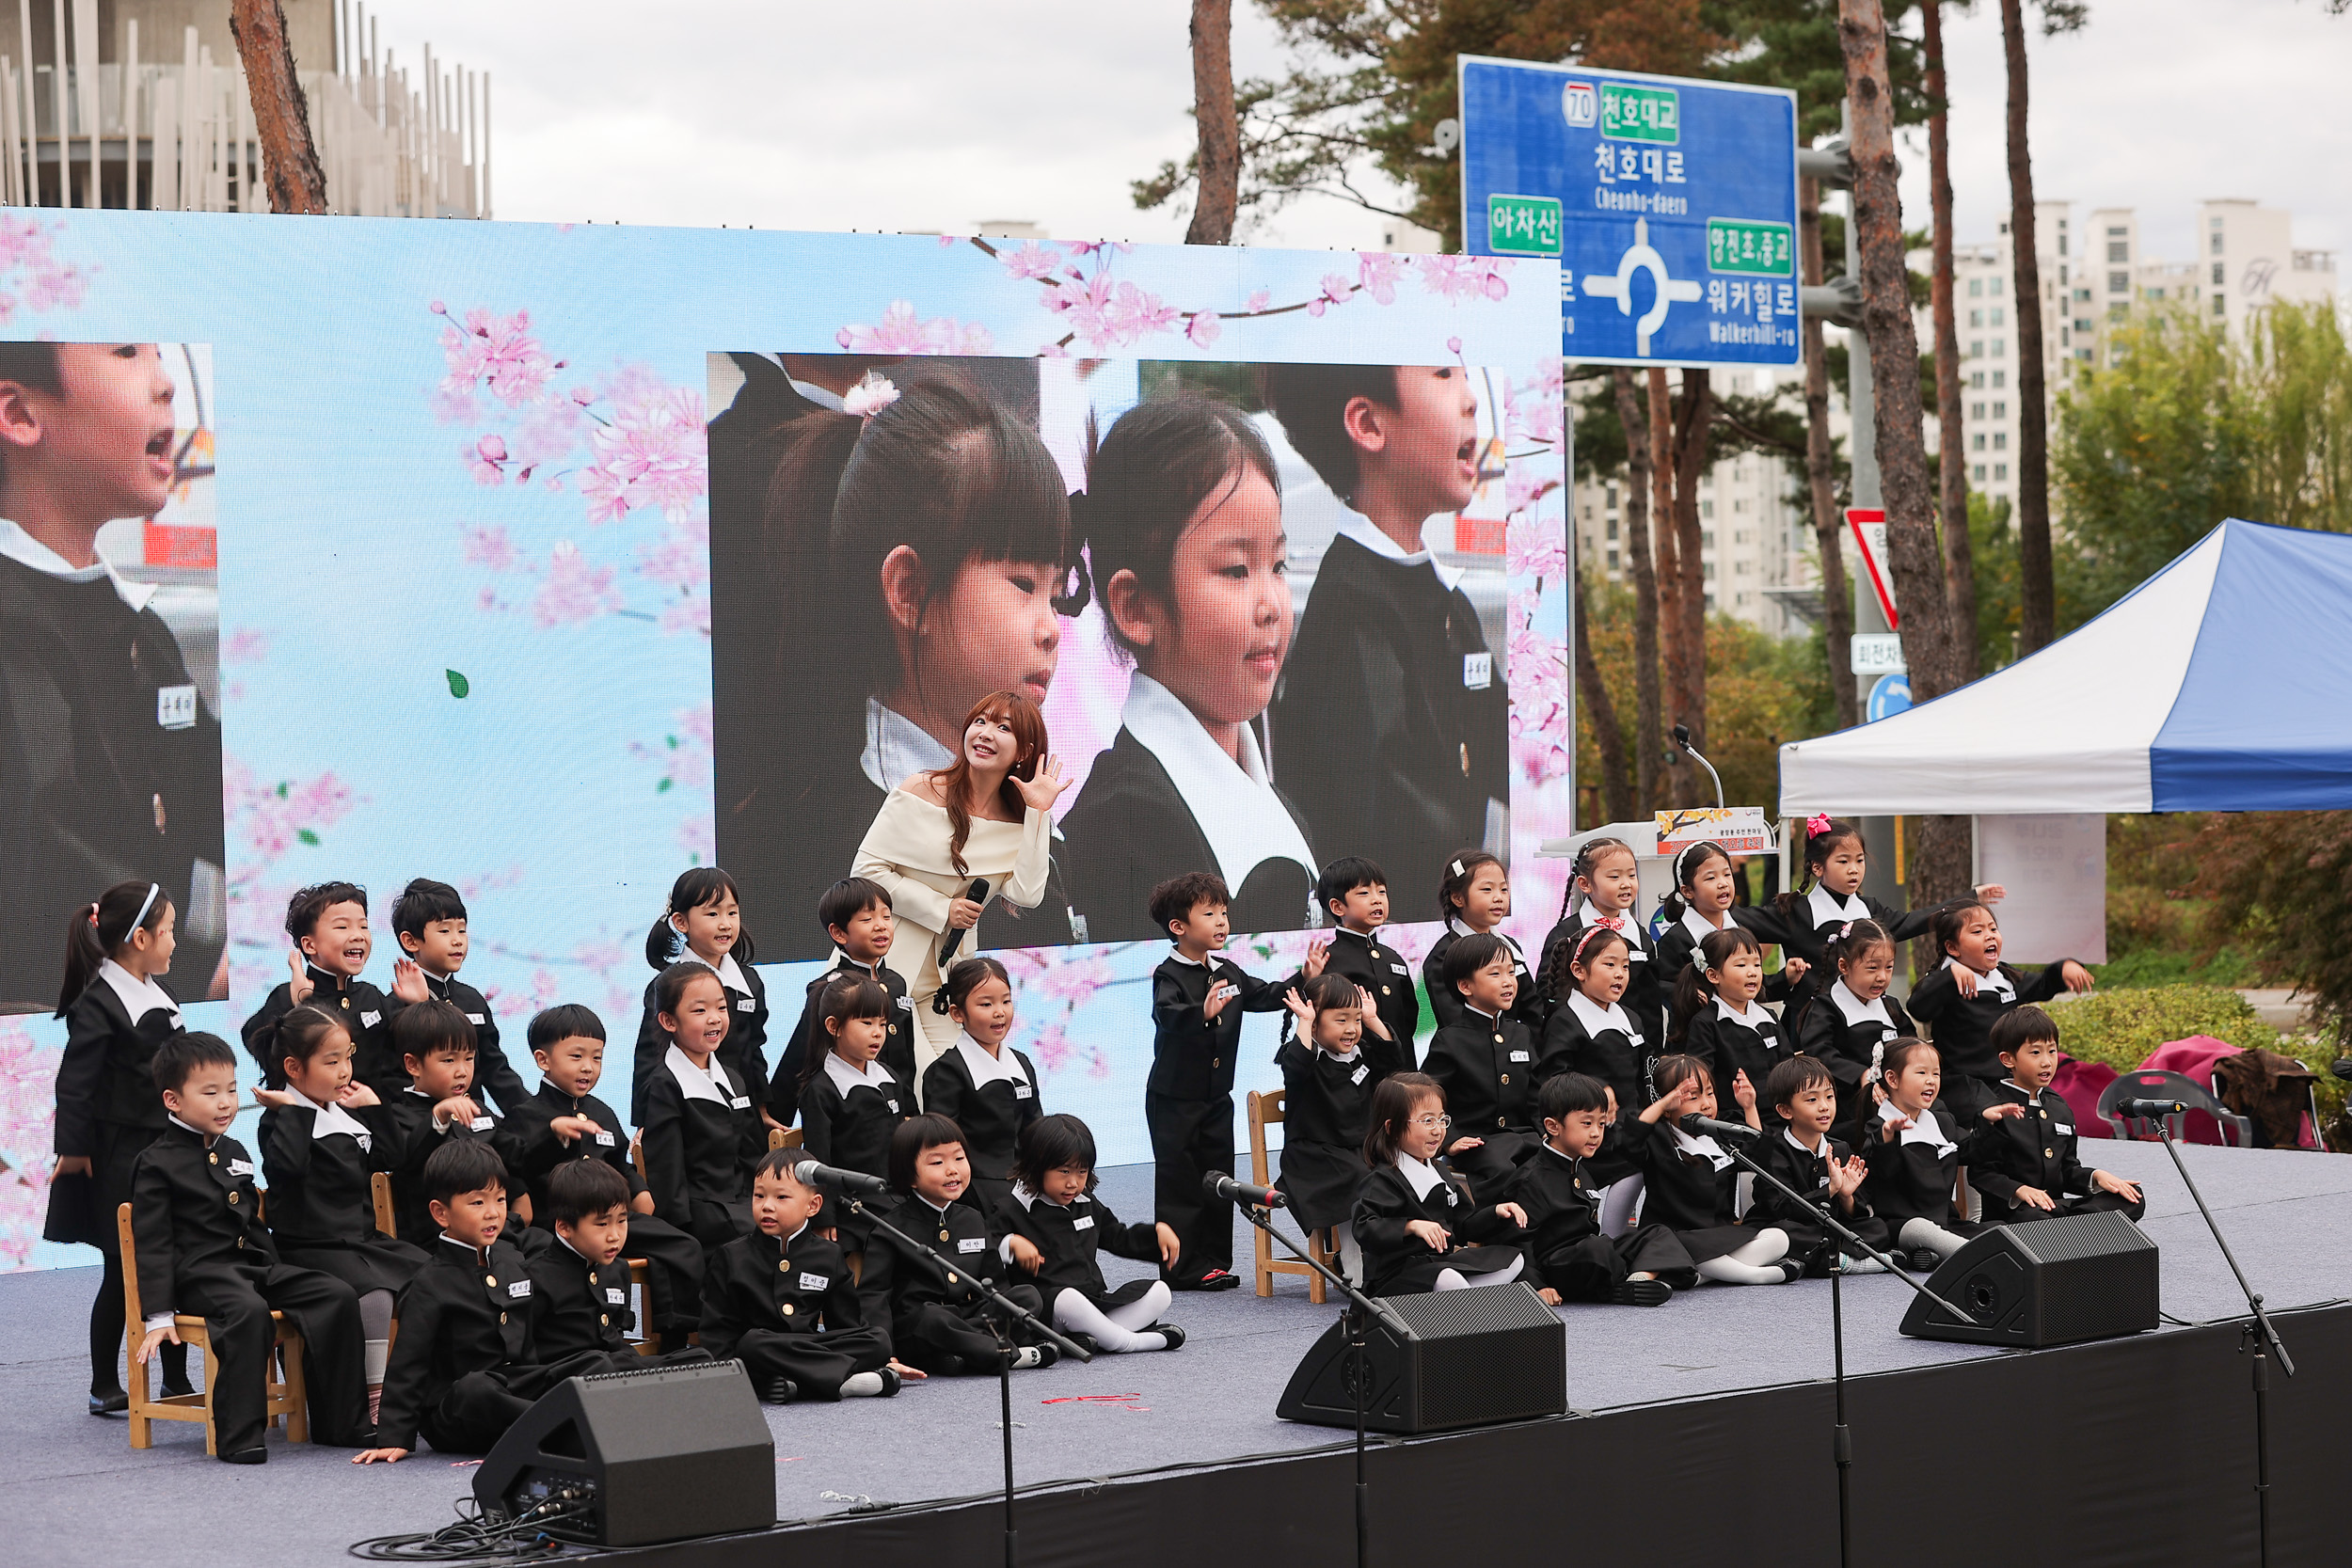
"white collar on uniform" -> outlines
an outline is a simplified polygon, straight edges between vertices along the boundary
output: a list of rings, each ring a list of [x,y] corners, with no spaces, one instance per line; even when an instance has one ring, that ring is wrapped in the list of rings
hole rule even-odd
[[[367,1148],[370,1137],[369,1129],[339,1102],[321,1104],[297,1090],[289,1090],[305,1104],[311,1106],[315,1112],[312,1138],[316,1140],[340,1133],[351,1135]]]
[[[751,989],[742,970],[731,952],[723,955],[721,962],[713,966],[690,948],[681,954],[680,961],[695,963],[713,970],[720,977],[723,987],[741,994],[751,995]]]
[[[698,1067],[683,1050],[674,1044],[668,1048],[663,1062],[686,1098],[708,1100],[732,1109],[735,1098],[725,1075],[725,1069],[714,1053],[708,1069]]]
[[[1361,1042],[1362,1036],[1359,1039],[1357,1049],[1343,1053],[1332,1051],[1318,1041],[1309,1041],[1311,1051],[1320,1053],[1336,1061],[1344,1063],[1353,1062],[1359,1062],[1363,1060]]]
[[[1432,1191],[1443,1183],[1444,1178],[1429,1164],[1404,1153],[1400,1150],[1396,1157],[1396,1166],[1411,1187],[1417,1200],[1425,1200]]]
[[[1856,921],[1871,918],[1869,910],[1858,894],[1840,900],[1817,884],[1808,894],[1808,906],[1815,928],[1833,923]]]
[[[866,703],[865,743],[860,755],[860,768],[869,782],[887,794],[917,773],[951,767],[956,759],[949,750],[918,725],[869,695]]]
[[[130,583],[121,578],[109,561],[101,555],[91,566],[75,568],[12,520],[0,519],[0,555],[60,581],[79,583],[108,579],[124,605],[135,611],[144,610],[157,593],[157,585]]]
[[[1894,1026],[1883,996],[1866,1003],[1850,989],[1841,977],[1832,984],[1830,995],[1849,1027],[1872,1019],[1892,1030]]]
[[[1173,960],[1197,967],[1206,968],[1210,967],[1202,960],[1194,958],[1184,954],[1179,949],[1171,947],[1169,956]]]
[[[221,1134],[207,1133],[202,1132],[175,1115],[167,1115],[168,1121],[199,1137],[207,1148],[213,1148]]]
[[[864,1070],[854,1069],[836,1052],[829,1051],[825,1055],[823,1069],[825,1074],[846,1095],[850,1089],[861,1086],[872,1088],[887,1093],[896,1086],[896,1082],[881,1065],[877,1059],[868,1063]]]
[[[1120,724],[1160,764],[1208,844],[1215,866],[1230,888],[1240,889],[1253,870],[1267,861],[1290,860],[1311,883],[1318,864],[1295,819],[1271,784],[1256,734],[1248,723],[1239,727],[1238,759],[1227,755],[1191,711],[1163,685],[1137,671],[1131,675]]]
[[[1683,1132],[1678,1127],[1669,1126],[1668,1130],[1678,1152],[1708,1159],[1715,1170],[1720,1172],[1732,1164],[1732,1160],[1711,1135],[1693,1136]]]
[[[1719,1019],[1731,1021],[1752,1030],[1759,1030],[1774,1022],[1768,1010],[1752,1001],[1744,1011],[1736,1010],[1719,996],[1715,1000],[1716,1015]]]
[[[1590,1037],[1597,1037],[1600,1033],[1613,1029],[1627,1036],[1629,1040],[1638,1037],[1633,1024],[1621,1005],[1613,1004],[1604,1010],[1580,990],[1571,990],[1567,999],[1570,1009]]]
[[[1956,1150],[1958,1145],[1945,1135],[1931,1106],[1899,1135],[1901,1144],[1926,1144],[1934,1148],[1939,1155]],[[1892,1101],[1883,1101],[1878,1109],[1881,1122],[1890,1123],[1904,1116]]]
[[[1018,1085],[1029,1084],[1030,1080],[1018,1056],[1008,1042],[993,1055],[965,1033],[960,1033],[954,1047],[964,1063],[976,1088],[998,1080]]]
[[[1032,1209],[1036,1203],[1044,1202],[1050,1208],[1072,1210],[1088,1203],[1088,1196],[1082,1193],[1067,1204],[1057,1204],[1039,1194],[1031,1192],[1025,1183],[1017,1182],[1012,1185],[1011,1194],[1025,1211]]]
[[[1422,550],[1408,554],[1391,538],[1362,514],[1350,508],[1343,510],[1335,526],[1336,535],[1348,539],[1385,560],[1403,565],[1428,564],[1441,585],[1451,593],[1464,578],[1463,571],[1438,561],[1426,546]]]
[[[1978,974],[1977,985],[1979,993],[1991,993],[2005,1005],[2016,1003],[2017,991],[2014,984],[1997,964],[1991,973]],[[1945,968],[1962,967],[1956,958],[1947,957],[1945,961]]]
[[[176,1024],[182,1021],[179,1006],[152,977],[134,975],[110,957],[102,961],[98,977],[104,981],[122,1003],[135,1025],[148,1013],[159,1008],[169,1011]]]
[[[1783,1135],[1789,1146],[1809,1158],[1820,1158],[1828,1149],[1826,1137],[1820,1149],[1810,1148],[1795,1136],[1792,1130],[1784,1125]]]
[[[1692,908],[1686,908],[1678,924],[1699,941],[1721,930],[1728,929],[1732,924],[1727,914],[1724,927],[1711,926],[1703,914]]]

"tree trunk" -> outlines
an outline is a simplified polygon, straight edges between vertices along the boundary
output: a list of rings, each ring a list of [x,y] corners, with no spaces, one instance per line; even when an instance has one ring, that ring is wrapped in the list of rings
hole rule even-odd
[[[1927,477],[1916,336],[1907,280],[1883,17],[1880,0],[1839,0],[1839,31],[1852,111],[1851,140],[1855,232],[1863,292],[1863,322],[1871,358],[1876,437],[1899,634],[1915,702],[1924,703],[1952,689],[1947,607]]]
[[[1231,0],[1192,0],[1189,32],[1195,82],[1195,113],[1198,140],[1198,198],[1185,238],[1188,245],[1230,245],[1237,214],[1240,150],[1231,53]]]
[[[1829,386],[1820,319],[1804,317],[1801,324],[1807,426],[1806,471],[1820,562],[1820,589],[1823,596],[1826,651],[1837,728],[1849,728],[1861,721],[1854,676],[1851,667],[1852,604],[1842,555],[1844,531],[1836,490],[1834,446],[1829,426]],[[1805,283],[1820,286],[1824,271],[1818,182],[1807,178],[1800,182],[1800,237]]]
[[[2028,137],[2028,82],[2022,0],[2001,0],[2008,87],[2008,155],[2010,188],[2010,235],[2014,263],[2013,300],[2018,351],[2020,422],[2017,520],[2021,578],[2021,651],[2028,656],[2052,641],[2055,634],[2054,576],[2048,508],[2047,417],[2035,203]]]
[[[246,74],[260,143],[271,212],[284,214],[324,214],[327,212],[326,178],[311,137],[306,96],[299,83],[279,0],[231,0],[230,28]]]
[[[1703,752],[1707,750],[1707,626],[1708,610],[1703,552],[1703,533],[1698,489],[1705,467],[1713,407],[1708,370],[1684,369],[1675,431],[1675,523],[1682,575],[1679,641],[1684,651],[1683,683],[1676,694],[1677,721],[1689,728],[1692,746]]]
[[[1624,510],[1626,556],[1634,596],[1634,674],[1637,702],[1634,812],[1649,812],[1658,799],[1656,776],[1663,748],[1660,683],[1659,627],[1659,593],[1649,537],[1648,510],[1652,467],[1649,424],[1629,367],[1612,370],[1613,394],[1627,444],[1628,468]]]
[[[1592,727],[1600,756],[1601,787],[1607,822],[1629,821],[1635,812],[1624,740],[1613,704],[1605,686],[1590,644],[1583,575],[1580,565],[1571,572],[1574,657],[1577,685],[1586,721]]]
[[[1939,429],[1939,515],[1952,640],[1951,659],[1955,681],[1965,682],[1976,677],[1976,594],[1967,507],[1968,475],[1964,448],[1954,274],[1953,196],[1950,171],[1946,75],[1940,21],[1941,0],[1923,0],[1926,90],[1936,106],[1928,123],[1932,228],[1932,309]]]
[[[1673,409],[1665,370],[1656,367],[1647,371],[1648,421],[1652,487],[1651,515],[1656,530],[1656,592],[1661,630],[1661,762],[1664,760],[1663,728],[1678,720],[1688,682],[1688,653],[1685,646],[1682,604],[1687,588],[1679,529],[1676,526],[1673,439]],[[1666,804],[1661,777],[1661,792],[1648,802],[1653,809]]]

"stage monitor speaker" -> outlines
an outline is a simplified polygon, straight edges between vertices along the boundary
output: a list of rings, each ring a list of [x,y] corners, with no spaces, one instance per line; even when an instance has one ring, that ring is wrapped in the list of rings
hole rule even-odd
[[[487,1454],[475,1476],[474,1495],[485,1513],[510,1519],[567,1494],[588,1500],[588,1511],[569,1510],[544,1527],[547,1534],[568,1542],[621,1547],[771,1528],[776,1521],[773,1440],[740,1362],[698,1363],[567,1379],[527,1411]]]
[[[2112,1212],[2057,1217],[1988,1228],[1935,1270],[1929,1287],[1976,1320],[1964,1324],[1924,1297],[1915,1297],[1899,1328],[1905,1336],[2019,1348],[2036,1348],[2153,1330],[2160,1320],[2157,1246],[2129,1218]]]
[[[1383,1298],[1409,1330],[1402,1340],[1376,1317],[1368,1325],[1364,1355],[1369,1368],[1368,1429],[1401,1434],[1439,1431],[1564,1414],[1565,1405],[1565,1325],[1527,1284],[1515,1282],[1459,1291]],[[1356,1419],[1355,1388],[1348,1375],[1349,1345],[1343,1323],[1336,1323],[1309,1349],[1277,1405],[1279,1418],[1352,1429]]]

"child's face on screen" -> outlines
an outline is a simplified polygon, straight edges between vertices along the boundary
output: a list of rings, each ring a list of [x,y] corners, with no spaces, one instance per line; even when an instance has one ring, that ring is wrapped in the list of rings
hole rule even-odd
[[[302,939],[301,946],[309,960],[322,971],[349,977],[362,973],[372,950],[372,938],[365,908],[353,900],[328,905],[316,918],[310,935]]]
[[[1351,419],[1351,432],[1358,436],[1359,468],[1370,482],[1376,473],[1378,485],[1423,516],[1460,511],[1470,499],[1477,479],[1477,405],[1465,370],[1454,366],[1397,367],[1395,373],[1396,406],[1368,409],[1371,419]],[[1369,444],[1365,432],[1377,429],[1378,446]]]
[[[0,437],[36,462],[56,501],[72,515],[96,524],[113,518],[151,516],[165,506],[173,474],[173,385],[155,344],[67,343],[56,349],[62,392],[24,391],[22,402],[9,397],[0,408]]]
[[[605,1042],[586,1036],[572,1036],[554,1041],[548,1049],[533,1051],[534,1059],[547,1080],[560,1091],[576,1099],[591,1093],[599,1080]]]
[[[870,966],[888,954],[895,933],[895,919],[891,908],[878,901],[855,912],[847,925],[831,927],[830,933],[845,954],[857,962]]]
[[[1294,618],[1279,496],[1256,467],[1244,463],[1232,483],[1216,486],[1178,537],[1168,566],[1168,599],[1143,591],[1124,571],[1106,587],[1106,607],[1136,651],[1138,669],[1166,687],[1220,739],[1259,716],[1269,703],[1291,642]]]
[[[961,713],[993,690],[1012,690],[1042,705],[1057,669],[1061,627],[1051,599],[1064,574],[1053,563],[975,560],[958,568],[946,587],[923,610],[919,597],[887,596],[892,610],[913,640],[914,668],[905,685],[921,692],[927,707]]]

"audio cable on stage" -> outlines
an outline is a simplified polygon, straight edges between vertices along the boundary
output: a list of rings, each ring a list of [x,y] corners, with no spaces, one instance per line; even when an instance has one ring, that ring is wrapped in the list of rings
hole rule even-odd
[[[473,1497],[461,1498],[456,1505],[459,1521],[434,1532],[383,1536],[357,1543],[348,1548],[348,1554],[366,1561],[451,1563],[516,1561],[550,1555],[565,1544],[543,1534],[546,1526],[589,1513],[594,1502],[587,1487],[573,1486],[558,1491],[512,1519],[483,1515]]]

